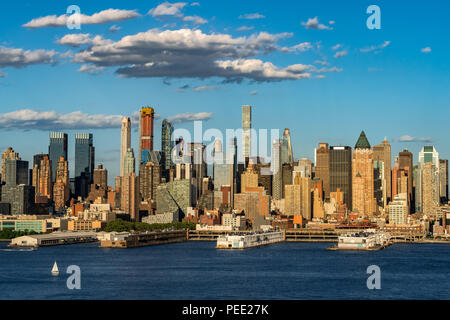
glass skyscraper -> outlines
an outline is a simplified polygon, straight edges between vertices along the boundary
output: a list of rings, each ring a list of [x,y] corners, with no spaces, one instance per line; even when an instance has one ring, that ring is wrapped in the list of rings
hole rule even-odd
[[[75,177],[79,177],[83,175],[83,173],[88,177],[90,182],[93,180],[93,176],[95,157],[95,150],[93,146],[93,135],[89,133],[77,133],[75,136]]]
[[[161,147],[163,157],[163,161],[162,165],[163,165],[165,170],[169,169],[173,162],[172,161],[171,152],[174,146],[172,139],[172,135],[174,131],[174,128],[171,122],[170,122],[166,119],[164,119],[162,123]]]
[[[49,156],[52,163],[52,173],[53,181],[55,181],[57,166],[59,160],[62,156],[67,162],[68,158],[68,136],[66,133],[58,132],[50,132]]]

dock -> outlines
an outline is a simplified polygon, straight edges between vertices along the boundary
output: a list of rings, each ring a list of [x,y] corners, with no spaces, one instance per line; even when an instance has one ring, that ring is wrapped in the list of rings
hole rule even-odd
[[[53,232],[55,233],[32,235],[28,235],[15,238],[11,240],[9,247],[42,247],[51,246],[68,245],[75,244],[96,242],[98,241],[96,232]]]
[[[176,230],[174,231],[151,232],[133,233],[116,233],[104,234],[100,242],[101,243],[100,248],[133,248],[149,246],[182,242],[187,241],[187,230]]]

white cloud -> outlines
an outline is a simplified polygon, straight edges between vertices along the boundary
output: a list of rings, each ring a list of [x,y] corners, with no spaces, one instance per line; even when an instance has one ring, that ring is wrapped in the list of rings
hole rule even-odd
[[[414,142],[427,143],[434,142],[432,141],[434,140],[429,137],[415,137],[407,135],[405,135],[394,139],[394,142]]]
[[[239,19],[243,19],[252,20],[261,19],[265,18],[265,16],[261,14],[257,13],[252,13],[250,14],[246,14],[239,16]]]
[[[0,72],[0,78],[4,78],[7,77],[7,73],[4,73],[1,69]]]
[[[51,51],[41,49],[35,50],[26,50],[19,48],[9,48],[0,46],[0,67],[12,67],[19,68],[24,67],[29,65],[40,64],[52,64],[56,62],[55,57],[58,53],[53,50],[49,50]]]
[[[109,32],[114,33],[115,33],[121,30],[121,27],[120,27],[116,25],[112,25],[108,30]]]
[[[206,34],[199,30],[186,29],[161,31],[157,29],[153,29],[133,35],[127,36],[116,42],[109,42],[103,39],[99,44],[95,44],[77,53],[74,58],[74,62],[104,67],[109,66],[120,66],[116,73],[124,77],[155,77],[178,78],[199,78],[220,77],[235,81],[239,81],[245,78],[260,81],[282,80],[281,74],[285,74],[288,79],[302,78],[307,77],[289,69],[279,69],[270,63],[247,58],[271,52],[278,49],[277,43],[279,39],[293,36],[289,33],[271,34],[264,32],[246,37],[235,38],[227,34]],[[256,60],[258,65],[265,67],[249,72],[241,72],[248,69],[241,67],[255,65]],[[274,77],[269,75],[278,74]]]
[[[307,19],[307,22],[303,22],[301,23],[306,29],[323,30],[333,30],[333,28],[323,24],[319,23],[318,17],[316,16],[317,17]]]
[[[186,21],[190,21],[195,23],[196,24],[206,24],[208,21],[205,19],[201,17],[197,16],[186,16],[181,20]]]
[[[89,65],[85,64],[79,68],[78,72],[85,73],[93,75],[98,75],[103,74],[104,68],[102,67],[97,67],[93,65]]]
[[[384,41],[383,43],[377,46],[372,45],[372,46],[360,49],[360,51],[366,53],[366,52],[370,52],[375,51],[375,53],[378,53],[382,51],[382,49],[386,48],[390,43],[390,41]]]
[[[83,25],[103,24],[111,22],[118,22],[135,18],[141,15],[135,10],[107,9],[94,14],[92,16],[80,14],[80,23]],[[34,19],[27,23],[22,26],[33,29],[37,28],[50,27],[65,27],[70,16],[65,14],[60,16],[52,15],[38,18]]]
[[[330,64],[329,62],[320,60],[317,60],[313,62],[316,64],[321,64],[319,65],[329,66]]]
[[[347,50],[344,50],[336,52],[337,53],[333,56],[336,58],[340,58],[346,56],[348,54]]]
[[[331,48],[333,49],[331,50],[335,51],[341,48],[342,46],[342,44],[337,44]]]
[[[152,16],[155,17],[169,15],[178,16],[182,16],[181,9],[182,9],[188,4],[184,2],[180,2],[174,3],[165,2],[152,9],[147,13]]]
[[[258,91],[254,90],[256,91],[252,91],[248,94],[253,95],[257,95],[258,93]]]
[[[40,130],[80,129],[95,129],[118,128],[121,126],[122,115],[109,115],[99,114],[91,115],[78,111],[70,113],[59,113],[55,111],[43,111],[28,109],[23,109],[7,113],[0,114],[0,128],[7,129]]]
[[[110,43],[113,41],[104,39],[100,36],[98,35],[92,38],[90,34],[67,34],[62,38],[58,40],[57,41],[58,44],[73,47],[77,47],[88,44],[99,45],[105,45]]]
[[[187,113],[179,114],[167,118],[169,122],[175,123],[179,123],[193,121],[200,121],[207,120],[213,117],[213,114],[208,112],[201,112],[199,113]]]
[[[302,43],[301,43],[291,47],[285,47],[281,48],[281,51],[284,52],[304,52],[313,49],[313,45],[309,42],[304,42]]]
[[[210,90],[216,90],[219,88],[216,86],[202,86],[194,88],[194,91],[197,92],[205,91]]]
[[[429,53],[433,50],[428,46],[426,47],[421,49],[421,52],[424,53]]]

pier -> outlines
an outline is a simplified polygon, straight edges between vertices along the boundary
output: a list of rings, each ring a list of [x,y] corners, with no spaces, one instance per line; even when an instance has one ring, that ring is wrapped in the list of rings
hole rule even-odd
[[[129,233],[112,233],[108,235],[104,235],[101,241],[101,248],[134,248],[148,246],[165,244],[183,242],[187,240],[187,230],[177,230],[175,231],[152,232],[138,233],[133,234]]]
[[[85,243],[97,242],[98,241],[96,232],[53,232],[55,233],[46,234],[30,235],[18,237],[11,240],[10,247],[39,247],[52,246],[65,245]]]

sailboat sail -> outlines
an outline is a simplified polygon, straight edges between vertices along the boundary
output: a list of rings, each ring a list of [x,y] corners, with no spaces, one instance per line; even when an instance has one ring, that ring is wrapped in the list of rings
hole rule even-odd
[[[52,274],[59,274],[59,271],[56,261],[55,262],[52,269]]]

